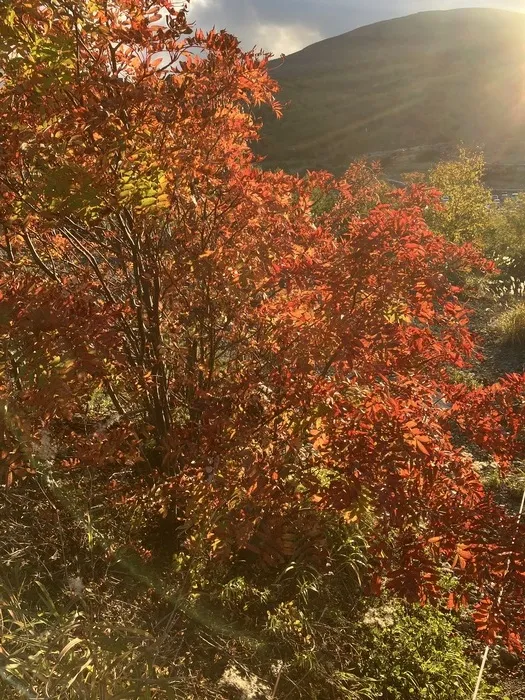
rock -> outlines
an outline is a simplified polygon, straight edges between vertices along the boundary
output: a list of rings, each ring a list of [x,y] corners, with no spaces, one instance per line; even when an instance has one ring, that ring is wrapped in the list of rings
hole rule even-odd
[[[229,665],[225,670],[219,682],[219,686],[226,687],[230,690],[238,691],[236,696],[240,700],[270,700],[272,693],[271,688],[254,674],[244,673],[243,675],[235,665]]]

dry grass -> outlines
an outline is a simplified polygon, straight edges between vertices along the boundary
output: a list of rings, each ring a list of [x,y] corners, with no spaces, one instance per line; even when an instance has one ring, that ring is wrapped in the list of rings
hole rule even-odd
[[[510,346],[516,347],[525,348],[525,302],[521,302],[504,311],[498,318],[495,323],[495,327],[503,343]]]

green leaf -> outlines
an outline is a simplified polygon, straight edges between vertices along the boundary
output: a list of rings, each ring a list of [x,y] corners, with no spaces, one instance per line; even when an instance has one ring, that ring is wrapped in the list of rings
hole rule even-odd
[[[141,200],[141,206],[145,208],[148,208],[154,205],[157,201],[155,197],[147,197]]]

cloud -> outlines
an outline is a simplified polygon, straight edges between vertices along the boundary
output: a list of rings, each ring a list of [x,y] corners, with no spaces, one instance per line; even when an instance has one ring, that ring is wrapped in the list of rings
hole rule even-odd
[[[298,24],[281,26],[269,23],[270,24],[260,24],[257,30],[254,44],[259,47],[268,48],[273,54],[278,55],[283,53],[290,54],[298,50],[323,38],[322,34],[314,28]]]
[[[456,7],[496,7],[513,10],[524,10],[524,0],[233,0],[190,0],[190,18],[201,28],[208,29],[214,26],[218,29],[225,28],[240,38],[245,49],[257,46],[278,55],[282,53],[292,53],[323,38],[337,35],[369,23],[426,10],[450,9]]]
[[[230,0],[190,0],[190,18],[200,27],[206,29],[213,27],[220,29],[225,28],[240,38],[245,49],[249,49],[255,46],[276,54],[293,52],[324,37],[326,28],[316,26],[315,15],[311,14],[308,0],[304,3],[292,0]],[[301,7],[306,6],[306,15]]]

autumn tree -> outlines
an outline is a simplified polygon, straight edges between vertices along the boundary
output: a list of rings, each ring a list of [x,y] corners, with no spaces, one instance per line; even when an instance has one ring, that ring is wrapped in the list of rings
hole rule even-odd
[[[525,197],[522,193],[514,198],[507,198],[501,206],[493,209],[490,229],[486,233],[484,237],[484,247],[488,254],[494,257],[502,271],[519,282],[525,280]]]
[[[485,165],[483,154],[476,152],[472,152],[460,147],[457,158],[453,160],[440,162],[429,173],[428,180],[431,186],[441,191],[446,198],[442,210],[434,213],[430,221],[431,227],[451,240],[459,243],[469,241],[482,242],[491,226],[491,193],[483,184]]]
[[[110,474],[122,463],[136,474],[135,490],[126,494],[165,514],[175,511],[183,524],[186,551],[202,552],[204,561],[232,561],[240,550],[249,550],[270,567],[298,555],[306,535],[313,560],[322,560],[328,546],[322,524],[330,516],[350,530],[368,521],[369,585],[377,592],[384,585],[414,600],[441,599],[445,571],[458,582],[448,604],[476,603],[478,627],[491,642],[500,634],[516,649],[524,628],[525,532],[484,490],[471,456],[457,445],[458,433],[508,468],[522,449],[523,377],[513,376],[475,392],[450,381],[450,366],[464,367],[476,353],[466,311],[444,270],[491,269],[473,248],[457,246],[430,231],[424,220],[425,207],[436,207],[437,194],[421,185],[388,193],[375,175],[355,165],[339,180],[326,173],[311,173],[304,179],[259,169],[248,145],[259,135],[252,108],[264,102],[279,111],[264,55],[243,51],[228,33],[192,31],[185,12],[169,1],[127,0],[7,0],[0,9],[0,124],[1,270],[0,293],[3,465],[7,480],[43,466],[75,470],[94,465]],[[334,205],[315,208],[320,196]]]

